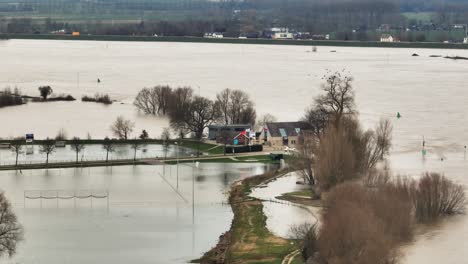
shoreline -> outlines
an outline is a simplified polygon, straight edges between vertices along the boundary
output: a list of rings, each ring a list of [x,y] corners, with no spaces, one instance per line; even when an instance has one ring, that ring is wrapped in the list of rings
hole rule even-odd
[[[300,247],[297,241],[282,238],[278,237],[268,230],[266,223],[266,217],[263,211],[263,205],[262,200],[251,197],[250,194],[252,188],[288,174],[289,170],[278,170],[255,176],[233,183],[230,188],[229,203],[234,214],[230,229],[221,235],[216,245],[200,258],[192,261],[192,263],[229,263],[233,260],[240,263],[260,262],[265,263],[291,263],[298,254]]]
[[[64,35],[18,34],[0,34],[0,40],[20,39],[21,40],[60,40],[83,41],[110,41],[133,42],[171,42],[194,43],[229,44],[274,45],[301,46],[318,46],[341,47],[358,47],[381,48],[413,48],[436,49],[468,49],[468,44],[456,43],[422,42],[394,42],[360,41],[317,40],[284,40],[262,39],[215,38],[191,37],[184,36],[180,37],[175,36],[165,37],[139,36],[109,35],[82,35],[78,36]]]

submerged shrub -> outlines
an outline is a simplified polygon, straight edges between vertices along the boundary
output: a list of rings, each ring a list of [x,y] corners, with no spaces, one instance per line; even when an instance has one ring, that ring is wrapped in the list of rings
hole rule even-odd
[[[450,215],[462,213],[465,211],[465,204],[466,200],[464,191],[462,186],[454,183],[440,174],[434,173],[426,173],[418,182],[416,188],[414,188],[413,198],[415,207],[415,213],[416,217],[419,222],[426,222],[435,220],[444,215]]]
[[[107,94],[95,94],[94,97],[88,96],[86,96],[86,95],[82,97],[82,101],[85,102],[94,102],[106,104],[112,104],[112,101],[109,95]]]

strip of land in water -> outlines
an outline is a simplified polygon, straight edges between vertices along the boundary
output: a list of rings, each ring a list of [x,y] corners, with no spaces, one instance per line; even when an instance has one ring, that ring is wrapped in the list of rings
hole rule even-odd
[[[70,40],[93,41],[125,41],[148,42],[178,42],[201,43],[238,44],[280,45],[313,46],[355,47],[397,48],[418,48],[441,49],[468,49],[468,44],[454,43],[428,42],[387,42],[365,41],[347,41],[325,40],[285,40],[263,39],[249,39],[227,38],[214,38],[192,37],[184,36],[180,37],[174,36],[161,37],[143,36],[104,35],[82,35],[78,36],[64,35],[40,34],[0,34],[0,39],[21,39],[44,40]]]
[[[230,230],[221,236],[218,244],[201,258],[192,262],[198,263],[272,263],[303,263],[300,258],[299,250],[300,246],[300,241],[284,239],[276,236],[269,231],[266,226],[266,217],[263,212],[263,205],[261,200],[250,197],[249,195],[253,187],[263,184],[276,178],[285,175],[288,170],[277,172],[271,172],[256,176],[251,177],[237,182],[232,185],[230,192],[229,202],[232,208],[234,215]]]

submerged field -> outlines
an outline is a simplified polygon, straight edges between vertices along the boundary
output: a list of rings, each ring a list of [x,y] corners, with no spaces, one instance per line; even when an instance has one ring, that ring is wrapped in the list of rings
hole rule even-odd
[[[135,96],[141,88],[162,84],[174,86],[191,85],[196,92],[213,99],[218,92],[225,88],[241,89],[247,92],[255,102],[258,114],[271,113],[281,121],[295,121],[301,117],[304,109],[312,103],[312,99],[320,90],[321,79],[327,70],[346,70],[355,78],[356,100],[361,119],[367,127],[373,126],[381,117],[389,117],[394,124],[393,146],[390,165],[398,173],[416,175],[427,170],[445,173],[447,177],[466,185],[467,161],[463,146],[468,145],[468,116],[466,112],[468,93],[466,82],[467,61],[454,61],[431,55],[468,57],[468,50],[428,49],[411,48],[407,49],[333,47],[319,47],[316,53],[308,46],[289,46],[193,43],[29,40],[0,40],[0,87],[19,87],[25,94],[38,95],[37,86],[50,84],[55,92],[70,94],[77,98],[98,93],[107,93],[118,102],[108,106],[94,103],[68,102],[32,103],[0,109],[0,138],[34,133],[38,139],[55,135],[59,129],[65,128],[69,136],[87,137],[88,131],[94,139],[110,135],[109,125],[120,114],[136,123],[135,137],[145,128],[152,137],[159,137],[164,127],[169,127],[168,121],[162,117],[145,116],[135,110],[132,104]],[[449,258],[454,263],[464,262],[465,248],[461,242],[468,233],[468,216],[461,216],[449,219],[427,236],[418,237],[415,244],[407,247],[407,263],[439,263]],[[44,181],[36,186],[20,175],[10,174],[1,177],[8,196],[10,187],[18,191],[15,197],[15,204],[22,200],[22,188],[50,188],[48,184],[65,188],[71,187],[59,177],[53,180],[41,171],[36,171]],[[114,181],[115,175],[95,173],[96,183]],[[214,245],[219,234],[227,230],[228,220],[210,242],[208,248]],[[428,152],[425,160],[421,157],[421,146],[424,135]],[[145,176],[136,176],[131,179],[154,179],[153,171]],[[86,218],[98,231],[103,226]],[[143,188],[151,188],[162,183],[151,183]],[[71,176],[70,181],[79,181],[80,177]],[[130,229],[129,233],[134,234],[142,231]],[[223,164],[228,168],[239,164]],[[396,118],[397,111],[401,113],[401,119]],[[85,184],[86,188],[95,185]],[[56,237],[60,241],[66,238]]]

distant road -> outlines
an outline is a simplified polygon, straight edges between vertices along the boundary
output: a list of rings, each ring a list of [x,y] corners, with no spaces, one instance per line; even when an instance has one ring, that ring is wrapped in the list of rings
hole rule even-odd
[[[211,43],[250,44],[273,45],[287,45],[310,46],[325,46],[348,47],[371,47],[394,48],[425,48],[448,49],[468,49],[468,44],[454,43],[426,42],[391,42],[353,41],[342,41],[320,40],[283,40],[261,39],[217,38],[187,37],[162,37],[140,36],[130,36],[98,35],[82,35],[78,36],[64,35],[29,34],[0,34],[0,39],[24,39],[47,40],[71,40],[94,41],[129,41],[152,42],[180,42],[203,43]]]

